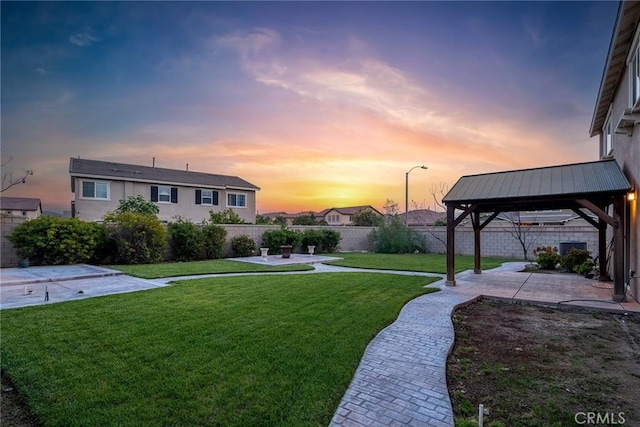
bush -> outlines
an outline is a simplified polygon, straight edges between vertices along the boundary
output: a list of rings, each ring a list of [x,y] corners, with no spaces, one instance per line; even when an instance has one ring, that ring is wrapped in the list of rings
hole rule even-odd
[[[557,247],[545,246],[543,247],[539,247],[534,250],[534,255],[536,255],[536,261],[540,268],[544,270],[554,270],[557,264],[561,261],[561,257],[558,253]]]
[[[312,212],[308,214],[300,215],[296,217],[292,220],[292,224],[295,225],[316,225],[317,223],[315,216]]]
[[[148,201],[141,195],[134,196],[136,197],[131,196],[124,200],[120,200],[118,206],[115,211],[116,214],[127,212],[131,212],[136,213],[156,216],[159,212],[159,208],[154,202]]]
[[[362,210],[355,214],[352,224],[354,226],[378,226],[382,223],[384,218],[379,214],[370,209],[371,208],[367,208]]]
[[[227,231],[221,226],[213,224],[203,226],[202,231],[202,235],[204,254],[207,259],[213,259],[222,258],[224,255],[225,242],[227,234]]]
[[[242,235],[231,238],[231,245],[234,256],[239,257],[245,257],[254,255],[256,252],[256,244],[253,239],[246,235]]]
[[[51,265],[70,264],[101,261],[102,256],[106,243],[105,231],[102,225],[92,222],[87,222],[74,218],[63,218],[43,216],[25,222],[16,227],[8,239],[14,246],[21,257],[27,259],[34,265]]]
[[[339,243],[342,238],[340,233],[336,231],[332,230],[320,230],[322,237],[322,251],[330,253],[337,251]]]
[[[125,264],[141,264],[162,262],[167,246],[167,239],[166,232],[162,224],[155,216],[131,212],[107,214],[104,218],[107,229],[107,236],[114,244],[113,262]]]
[[[369,234],[369,242],[373,252],[382,253],[413,253],[417,248],[413,240],[411,230],[406,226],[402,222],[398,217],[393,217],[389,223],[384,223],[374,230]]]
[[[561,263],[561,267],[570,272],[578,272],[578,268],[588,260],[591,258],[591,252],[583,249],[572,248],[563,256],[560,262]]]
[[[323,251],[323,235],[321,230],[309,229],[301,232],[300,244],[301,250],[303,253],[307,251],[307,246],[315,246],[314,253],[319,253]]]
[[[199,227],[191,222],[180,217],[174,222],[169,223],[167,228],[170,240],[170,246],[173,257],[178,261],[190,261],[200,259],[203,249],[203,236]]]
[[[581,265],[576,268],[577,273],[578,273],[582,275],[586,275],[592,272],[594,268],[595,264],[593,260],[590,258],[586,259]]]
[[[292,246],[292,248],[296,248],[299,244],[301,237],[301,233],[287,228],[282,228],[278,230],[268,230],[263,233],[262,238],[262,247],[268,247],[271,254],[281,254],[281,246],[286,245]]]

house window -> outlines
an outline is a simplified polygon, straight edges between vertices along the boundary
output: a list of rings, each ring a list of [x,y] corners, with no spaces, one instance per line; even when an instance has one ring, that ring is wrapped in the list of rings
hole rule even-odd
[[[640,99],[640,46],[636,46],[633,50],[633,56],[630,64],[629,65],[630,74],[629,78],[630,84],[630,103],[629,107],[634,108]]]
[[[151,186],[151,202],[168,203],[178,203],[178,188],[174,187],[164,186]]]
[[[93,181],[82,181],[82,198],[88,199],[92,199],[109,200],[109,182]]]
[[[610,155],[612,151],[612,130],[611,111],[607,118],[603,127],[602,138],[603,138],[602,145],[602,157],[606,157]]]
[[[227,206],[230,207],[246,207],[246,194],[240,193],[228,193],[227,196]]]
[[[201,189],[197,189],[195,195],[196,193],[195,203],[205,205],[219,205],[219,196],[218,191]]]
[[[333,215],[328,215],[328,222],[340,222],[340,216],[337,214],[331,214]]]

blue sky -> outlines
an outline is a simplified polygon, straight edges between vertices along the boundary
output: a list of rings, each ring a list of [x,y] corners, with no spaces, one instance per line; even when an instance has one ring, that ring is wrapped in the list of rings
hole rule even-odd
[[[404,206],[404,173],[415,165],[428,164],[428,171],[416,170],[410,176],[411,201],[418,207],[432,205],[428,189],[434,184],[453,184],[462,175],[593,160],[598,158],[597,141],[588,137],[588,130],[616,15],[618,2],[59,2],[2,2],[2,158],[14,158],[2,171],[35,169],[30,181],[3,194],[41,198],[45,209],[66,210],[72,198],[68,174],[69,157],[78,157],[150,165],[154,156],[158,166],[223,174],[239,176],[263,188],[258,194],[259,212],[304,210],[364,204],[381,207],[389,198]]]

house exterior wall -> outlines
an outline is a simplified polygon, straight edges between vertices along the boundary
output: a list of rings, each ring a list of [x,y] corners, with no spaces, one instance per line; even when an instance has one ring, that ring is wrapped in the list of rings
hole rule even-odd
[[[335,210],[331,210],[324,215],[324,220],[330,225],[347,225],[352,223],[352,215],[343,214]]]
[[[636,300],[640,300],[640,279],[629,279],[628,274],[629,270],[633,270],[640,274],[640,230],[638,213],[640,174],[640,125],[635,125],[631,135],[613,132],[612,137],[612,152],[608,155],[604,153],[605,137],[604,132],[600,132],[599,143],[599,154],[601,158],[614,157],[630,183],[635,194],[635,201],[626,200],[626,216],[627,228],[625,232],[625,252],[624,256],[625,266],[625,281],[629,280],[629,289],[627,290]],[[631,74],[629,65],[627,66],[620,81],[613,100],[610,111],[611,122],[614,130],[620,118],[629,107],[630,100],[629,81]]]
[[[91,181],[109,181],[109,200],[86,199],[82,198],[82,177],[74,177],[75,183],[75,205],[76,217],[88,221],[101,221],[104,215],[109,212],[113,212],[118,206],[120,200],[139,195],[143,196],[148,201],[151,197],[151,185],[158,185],[174,187],[178,189],[178,203],[164,202],[154,202],[160,210],[158,216],[159,220],[168,222],[177,216],[181,216],[193,222],[198,223],[209,219],[209,214],[211,210],[219,212],[227,209],[227,193],[239,193],[246,194],[246,207],[232,207],[231,209],[245,221],[251,223],[255,222],[256,213],[256,196],[255,191],[241,190],[228,190],[216,189],[219,193],[219,205],[204,205],[195,203],[195,196],[196,190],[204,187],[195,187],[179,185],[157,184],[128,181],[87,179]]]
[[[7,216],[20,217],[28,219],[33,219],[38,217],[42,214],[40,210],[35,211],[9,210],[3,209],[2,211],[2,215]]]

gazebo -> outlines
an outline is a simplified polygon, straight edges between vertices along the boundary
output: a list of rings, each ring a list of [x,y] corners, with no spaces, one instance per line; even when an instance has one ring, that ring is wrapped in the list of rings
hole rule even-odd
[[[606,253],[607,227],[611,226],[613,230],[613,274],[614,286],[613,301],[625,301],[624,266],[622,258],[624,250],[625,210],[625,196],[632,187],[614,159],[590,162],[465,176],[460,178],[442,200],[447,208],[447,285],[455,286],[455,229],[467,216],[471,217],[474,234],[474,273],[481,274],[481,230],[502,212],[545,210],[552,209],[570,209],[598,229],[599,274],[602,281],[607,277]],[[580,209],[587,209],[597,217],[597,222]],[[614,209],[611,215],[607,212],[612,204]],[[481,222],[481,214],[490,215]],[[462,212],[456,217],[456,211]]]

